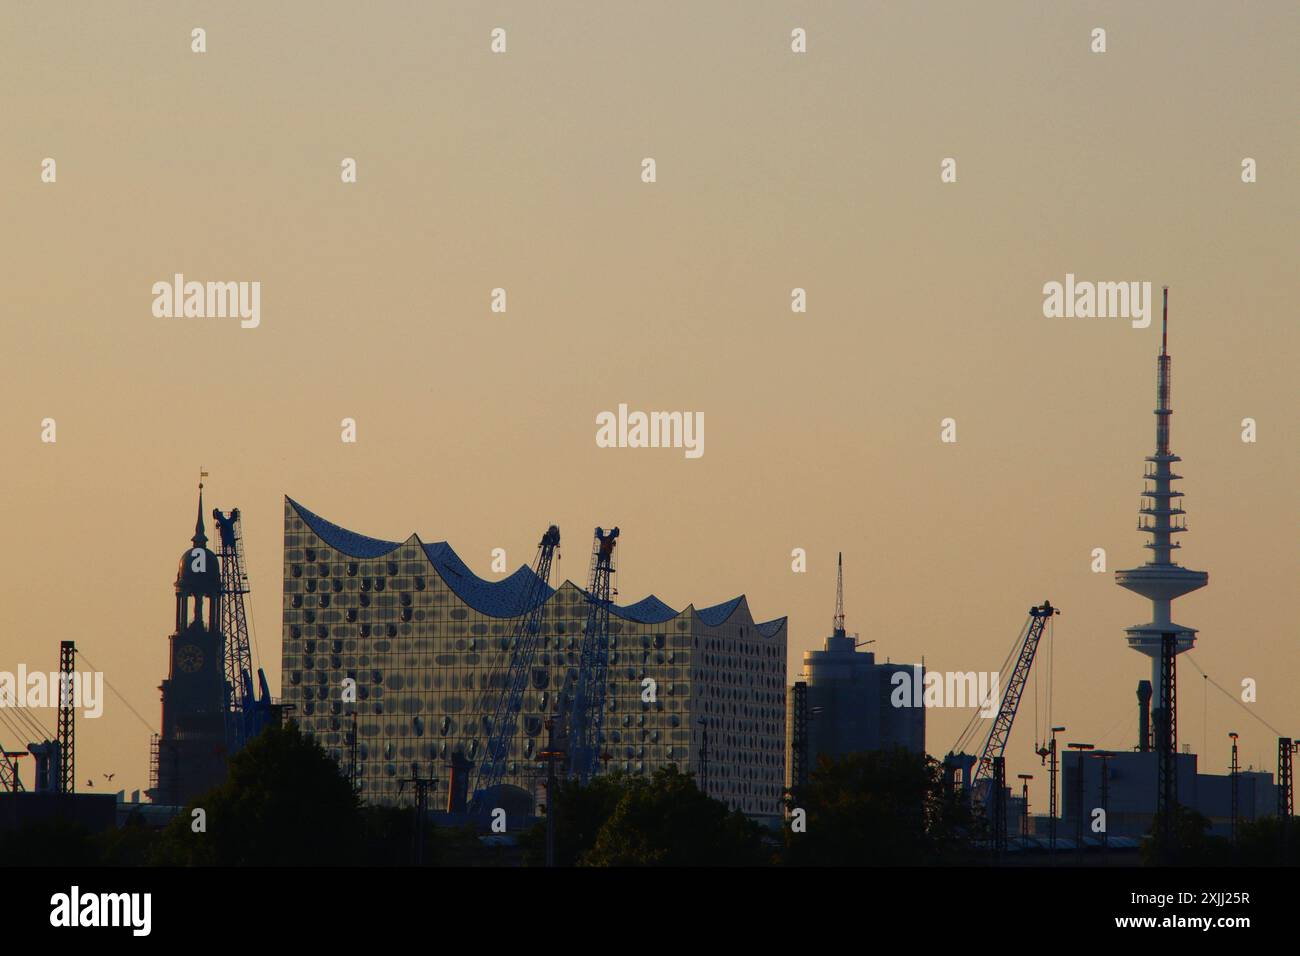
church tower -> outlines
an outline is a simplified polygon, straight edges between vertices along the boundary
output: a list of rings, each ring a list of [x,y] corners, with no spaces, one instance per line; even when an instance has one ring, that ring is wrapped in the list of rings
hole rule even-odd
[[[157,743],[157,783],[151,794],[154,803],[182,806],[225,779],[225,689],[220,608],[222,591],[218,556],[208,548],[203,516],[202,487],[200,483],[198,513],[192,547],[182,553],[175,582],[175,628],[169,639],[169,672],[160,687],[162,698],[162,734]]]

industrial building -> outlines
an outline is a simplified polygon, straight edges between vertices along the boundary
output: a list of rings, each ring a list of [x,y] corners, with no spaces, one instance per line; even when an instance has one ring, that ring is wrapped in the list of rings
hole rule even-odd
[[[836,606],[832,634],[825,639],[824,650],[809,650],[804,653],[801,679],[790,688],[787,721],[787,750],[790,756],[786,784],[794,790],[805,785],[820,756],[837,758],[850,753],[899,747],[919,753],[925,753],[925,708],[921,706],[894,707],[891,702],[894,674],[903,672],[908,680],[925,679],[922,665],[877,663],[873,652],[858,649],[866,643],[846,632],[843,595],[843,567],[841,554],[837,564]]]
[[[1061,756],[1062,836],[1076,833],[1079,807],[1083,806],[1085,834],[1094,838],[1091,827],[1094,810],[1105,808],[1107,835],[1138,837],[1150,832],[1158,780],[1157,765],[1151,752],[1134,751],[1066,750]],[[1226,837],[1232,834],[1234,777],[1198,772],[1198,755],[1188,752],[1175,754],[1179,804],[1196,809],[1210,820],[1212,834]],[[1271,772],[1241,771],[1236,776],[1238,822],[1250,821],[1276,814],[1276,795]],[[1105,793],[1102,788],[1102,772],[1106,772]]]
[[[527,566],[496,582],[481,579],[446,542],[427,544],[414,534],[402,542],[380,540],[344,530],[286,497],[284,515],[283,702],[304,732],[313,735],[352,777],[358,792],[372,806],[409,802],[417,781],[433,806],[455,807],[453,773],[483,763],[502,693],[500,676],[510,669],[520,619],[536,617],[540,643],[520,699],[517,725],[502,745],[504,766],[493,798],[512,815],[535,813],[543,797],[547,720],[562,715],[578,672],[590,602],[586,591],[567,580],[554,589]],[[778,816],[781,811],[784,753],[786,619],[755,623],[744,595],[708,608],[674,610],[652,595],[631,605],[609,605],[607,676],[599,754],[602,771],[644,776],[670,763],[693,773],[705,792],[752,816]]]

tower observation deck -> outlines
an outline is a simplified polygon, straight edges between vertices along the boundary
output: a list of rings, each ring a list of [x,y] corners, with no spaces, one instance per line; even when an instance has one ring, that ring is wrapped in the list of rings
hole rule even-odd
[[[1176,634],[1176,654],[1192,649],[1197,630],[1172,622],[1171,601],[1208,584],[1208,573],[1183,567],[1172,560],[1173,553],[1181,547],[1174,537],[1187,530],[1184,510],[1180,505],[1183,494],[1172,487],[1182,476],[1174,472],[1172,466],[1182,460],[1170,449],[1171,389],[1171,358],[1168,352],[1168,290],[1164,287],[1161,349],[1157,362],[1156,453],[1147,457],[1138,529],[1151,536],[1145,547],[1151,550],[1150,560],[1140,567],[1115,572],[1116,583],[1152,601],[1151,622],[1126,628],[1129,646],[1152,659],[1152,684],[1156,692],[1156,700],[1161,700],[1160,654],[1162,634]]]

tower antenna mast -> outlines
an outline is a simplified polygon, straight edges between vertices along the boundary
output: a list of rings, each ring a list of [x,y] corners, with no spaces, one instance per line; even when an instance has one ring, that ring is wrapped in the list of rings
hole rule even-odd
[[[1174,623],[1172,604],[1179,597],[1207,585],[1209,574],[1182,566],[1172,559],[1181,546],[1175,538],[1187,531],[1181,491],[1174,490],[1182,476],[1173,470],[1182,459],[1171,450],[1171,356],[1168,351],[1168,286],[1163,289],[1161,352],[1157,359],[1156,445],[1154,454],[1147,456],[1138,530],[1150,537],[1145,545],[1152,557],[1141,567],[1116,571],[1116,583],[1152,602],[1149,623],[1126,628],[1129,646],[1151,659],[1154,709],[1150,716],[1154,742],[1173,749],[1166,739],[1163,720],[1176,727],[1174,715],[1161,712],[1174,704],[1172,690],[1163,681],[1172,679],[1172,657],[1190,650],[1196,644],[1196,629]],[[1140,726],[1138,736],[1145,736],[1145,728]]]
[[[833,633],[835,637],[845,637],[845,618],[843,592],[842,552],[838,553],[837,574],[836,605],[833,626]]]
[[[1167,336],[1168,294],[1168,286],[1163,286],[1162,316],[1162,344],[1161,355],[1167,355]]]

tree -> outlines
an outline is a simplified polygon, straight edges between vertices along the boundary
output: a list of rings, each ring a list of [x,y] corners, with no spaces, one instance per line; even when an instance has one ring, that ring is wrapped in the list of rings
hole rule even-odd
[[[658,769],[650,780],[639,778],[629,780],[610,817],[600,826],[594,845],[579,861],[587,866],[750,866],[765,863],[760,827],[738,811],[730,811],[726,804],[701,792],[690,773],[683,774],[672,764]]]
[[[167,826],[161,842],[159,861],[170,865],[274,866],[325,866],[352,863],[358,859],[361,843],[361,823],[357,799],[349,782],[319,744],[303,735],[292,721],[282,726],[269,726],[230,760],[227,781],[198,798]],[[193,832],[194,810],[202,810],[207,832]]]
[[[691,773],[682,774],[674,764],[658,769],[651,778],[629,777],[616,772],[592,779],[585,787],[571,780],[559,784],[553,806],[556,830],[556,863],[560,866],[721,866],[754,865],[766,862],[760,827],[699,790]],[[545,864],[546,823],[542,820],[521,838],[525,863],[534,867]]]
[[[823,755],[798,800],[806,815],[806,829],[799,833],[786,829],[786,862],[791,865],[910,865],[965,862],[971,858],[971,838],[976,823],[963,801],[944,786],[941,765],[927,755],[895,748],[849,754],[834,760]]]
[[[617,772],[595,777],[585,787],[572,780],[557,781],[557,792],[553,801],[548,798],[548,811],[555,814],[556,866],[574,866],[594,846],[601,826],[613,813],[626,788],[626,778]],[[546,859],[546,823],[544,819],[520,837],[525,866],[543,866]]]
[[[4,865],[80,867],[100,865],[100,854],[94,838],[84,825],[59,818],[32,821],[21,827],[7,832],[0,831],[0,859]]]
[[[381,866],[406,866],[414,863],[415,809],[410,806],[401,807],[376,806],[361,808],[364,849],[359,859],[363,864]],[[457,827],[438,827],[429,823],[424,827],[423,866],[483,866],[500,865],[507,857],[502,848],[485,846],[473,824]]]
[[[1231,860],[1231,846],[1226,839],[1210,835],[1211,820],[1189,806],[1175,805],[1172,821],[1173,825],[1172,841],[1169,846],[1162,845],[1162,817],[1158,814],[1153,817],[1152,828],[1142,845],[1141,854],[1144,865],[1184,866],[1189,865],[1226,865]]]
[[[96,840],[103,865],[120,867],[125,866],[144,866],[149,864],[157,854],[161,831],[147,825],[138,810],[132,812],[122,826],[114,828],[97,835]]]
[[[1300,863],[1300,824],[1293,818],[1280,818],[1275,815],[1250,821],[1244,821],[1239,824],[1236,857],[1241,864],[1253,866],[1282,865],[1294,866]]]

